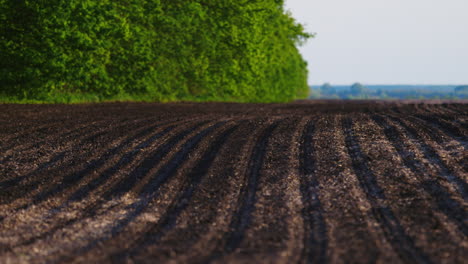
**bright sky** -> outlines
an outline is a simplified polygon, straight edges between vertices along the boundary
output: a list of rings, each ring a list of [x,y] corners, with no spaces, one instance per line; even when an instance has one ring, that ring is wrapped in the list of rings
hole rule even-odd
[[[309,64],[309,84],[320,84],[327,82],[334,84],[350,84],[358,81],[367,84],[468,84],[468,0],[286,0],[286,7],[298,21],[305,25],[308,32],[317,33],[316,38],[310,40],[301,48],[301,52]]]

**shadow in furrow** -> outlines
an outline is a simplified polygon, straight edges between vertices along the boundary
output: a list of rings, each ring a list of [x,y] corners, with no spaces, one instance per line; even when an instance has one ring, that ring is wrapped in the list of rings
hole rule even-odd
[[[448,181],[455,186],[464,200],[468,200],[468,185],[463,179],[459,178],[453,170],[448,166],[445,163],[442,159],[433,148],[426,143],[424,139],[421,139],[419,134],[414,128],[410,127],[400,120],[399,119],[390,117],[393,120],[399,124],[403,128],[408,132],[408,136],[419,143],[423,152],[424,157],[429,160],[435,161],[440,170],[442,176]],[[391,127],[383,118],[378,116],[374,116],[373,119],[380,125],[385,128],[391,129]],[[388,133],[390,133],[398,135],[398,132],[394,131],[394,129]]]
[[[432,124],[446,133],[446,134],[460,143],[464,146],[468,145],[467,140],[467,139],[463,132],[458,127],[453,125],[446,121],[444,121],[435,117],[423,115],[416,115],[414,116],[425,121]]]
[[[390,208],[383,204],[381,200],[385,199],[382,189],[378,186],[375,175],[370,168],[368,162],[368,158],[363,152],[358,142],[358,138],[354,134],[352,121],[349,117],[342,120],[342,126],[345,136],[345,144],[352,162],[352,167],[356,176],[372,207],[371,212],[373,216],[383,231],[386,238],[403,261],[409,263],[430,263],[429,258],[418,248],[414,244],[412,238],[405,233],[404,229]]]
[[[422,186],[425,191],[430,194],[434,202],[442,213],[446,215],[449,219],[455,223],[460,231],[466,236],[468,235],[468,227],[464,222],[466,218],[462,217],[462,216],[466,215],[463,205],[459,204],[456,200],[452,199],[448,190],[436,181],[423,179]],[[398,154],[401,158],[405,166],[409,168],[415,175],[428,175],[428,172],[424,169],[424,165],[417,160],[415,153],[409,150],[405,149],[404,142],[402,137],[396,128],[387,123],[383,117],[379,116],[372,116],[372,118],[378,125],[384,129],[384,133],[387,139],[396,150]]]
[[[447,136],[443,134],[440,130],[428,127],[423,123],[424,121],[418,119],[410,116],[405,118],[406,120],[414,124],[418,124],[418,127],[422,130],[429,136],[431,140],[435,141],[437,144],[441,145],[445,144],[447,140],[445,139]],[[399,118],[392,116],[388,115],[386,116],[395,121],[397,120],[400,121],[400,118],[405,119],[402,117],[397,117]]]
[[[103,196],[104,199],[109,200],[114,197],[122,195],[126,193],[132,189],[141,179],[147,175],[154,166],[154,165],[159,164],[164,157],[169,153],[178,142],[195,130],[200,127],[209,122],[207,121],[196,124],[195,126],[194,126],[179,133],[158,149],[149,156],[144,159],[135,169],[118,184],[105,193]]]
[[[42,171],[48,168],[52,167],[58,162],[64,158],[65,158],[66,150],[55,155],[48,161],[39,165],[38,168],[29,173],[25,175],[13,178],[14,179],[7,180],[0,182],[0,192],[5,191],[5,189],[7,189],[15,186],[25,179],[29,178],[33,176],[37,173]]]
[[[302,216],[304,220],[305,235],[304,236],[304,246],[302,252],[302,259],[307,263],[326,263],[327,261],[326,254],[328,242],[327,235],[327,231],[323,215],[323,209],[318,194],[318,188],[319,184],[314,171],[315,169],[316,157],[314,156],[313,135],[315,131],[315,126],[311,120],[306,126],[302,135],[301,141],[299,161],[300,163],[300,188],[302,201],[304,205],[302,212]]]
[[[113,176],[118,171],[133,161],[137,156],[139,150],[148,146],[153,142],[160,138],[174,129],[177,126],[173,125],[152,136],[140,144],[132,150],[125,153],[123,157],[113,166],[104,171],[100,176],[81,188],[74,192],[67,201],[59,207],[52,209],[54,215],[58,213],[71,202],[76,202],[80,201],[90,194],[89,193],[103,184]],[[82,209],[83,215],[80,217],[59,222],[53,228],[42,234],[21,242],[19,245],[26,245],[31,244],[40,239],[44,238],[65,227],[73,224],[84,219],[84,218],[93,216],[98,206],[97,202],[89,205]],[[172,147],[176,143],[192,131],[204,123],[201,123],[176,135],[169,143],[166,143],[166,148],[158,149],[156,151],[162,158]],[[123,148],[138,138],[142,137],[149,133],[158,126],[153,126],[139,133],[139,134],[127,140],[124,144],[120,144],[117,148]],[[152,159],[155,163],[153,165],[158,163],[161,161]],[[111,194],[115,188],[107,191]],[[136,176],[131,174],[128,177]],[[92,167],[94,171],[96,167]]]
[[[189,139],[181,146],[179,151],[162,167],[152,176],[139,195],[139,200],[125,208],[126,213],[123,219],[119,220],[113,225],[109,231],[106,231],[104,236],[93,240],[83,247],[74,252],[75,256],[64,256],[57,262],[71,261],[78,256],[93,249],[97,245],[106,241],[114,237],[123,231],[123,229],[127,226],[136,218],[143,213],[148,206],[150,202],[154,200],[159,194],[159,188],[169,180],[174,175],[175,175],[182,163],[186,161],[191,153],[206,136],[214,130],[220,127],[227,122],[223,121],[204,129]],[[188,131],[192,131],[197,127],[201,126],[201,123],[194,128],[192,128]],[[124,189],[119,189],[119,195],[124,193],[120,193]],[[156,165],[153,162],[152,166]],[[178,139],[180,137],[174,137]]]
[[[70,174],[64,177],[62,182],[51,189],[40,193],[36,195],[33,199],[33,205],[43,201],[74,186],[78,182],[85,176],[102,167],[112,158],[125,148],[132,142],[137,139],[150,133],[157,127],[162,125],[156,125],[147,129],[128,139],[124,142],[115,147],[108,151],[98,158],[90,162],[87,167],[80,171],[75,173]]]
[[[345,133],[345,141],[348,152],[351,158],[353,168],[355,172],[360,172],[357,174],[359,182],[366,195],[370,200],[379,199],[385,199],[384,192],[378,184],[375,176],[367,164],[368,158],[362,151],[359,145],[356,137],[352,128],[352,122],[350,118],[345,118],[342,125]]]
[[[417,124],[419,129],[423,130],[425,134],[429,136],[431,140],[435,142],[446,150],[450,149],[451,150],[453,149],[453,145],[448,142],[448,139],[453,139],[446,134],[445,134],[438,128],[431,126],[427,126],[424,121],[418,118],[411,116],[399,119],[393,116],[387,115],[390,119],[400,124],[405,122],[401,121],[406,119],[409,123],[413,124]],[[459,161],[457,161],[465,173],[468,172],[468,159],[462,159]],[[463,150],[460,151],[466,151],[468,148],[468,144],[462,144],[457,141],[459,145]],[[445,166],[449,168],[452,166]],[[449,165],[447,164],[444,162],[445,165]]]
[[[256,196],[260,174],[267,146],[270,138],[273,132],[278,125],[279,121],[276,121],[265,129],[259,138],[253,150],[248,166],[248,170],[246,176],[246,185],[241,191],[237,208],[232,217],[229,227],[229,231],[223,235],[224,248],[217,248],[207,259],[201,262],[208,263],[212,262],[215,260],[233,252],[238,248],[244,237],[244,235],[251,222],[252,214],[255,208]]]
[[[86,185],[82,187],[72,194],[68,201],[71,202],[75,202],[80,201],[86,197],[91,192],[106,182],[110,177],[129,164],[134,161],[140,151],[145,148],[171,131],[177,126],[173,125],[166,128],[162,131],[152,136],[137,146],[132,150],[124,154],[115,165],[107,169],[96,178]]]
[[[27,136],[36,134],[47,133],[48,129],[58,124],[62,124],[60,123],[62,122],[52,121],[47,124],[44,125],[40,125],[40,127],[33,128],[25,131],[18,132],[15,134],[20,134],[15,136],[4,142],[2,143],[11,143],[0,147],[0,152],[5,152],[11,150],[11,148],[20,148],[24,145],[31,145],[31,142],[28,142],[18,145],[18,140]],[[71,131],[66,131],[65,134],[70,132]]]
[[[8,149],[4,151],[20,151],[34,149],[41,149],[42,146],[48,142],[52,142],[57,139],[63,141],[63,140],[85,134],[91,129],[92,130],[96,128],[96,124],[90,123],[92,124],[81,125],[83,126],[68,131],[63,133],[54,134],[50,134],[45,138],[33,143],[27,142],[23,144],[17,145],[13,145]],[[50,127],[46,127],[42,133],[46,133]]]
[[[25,175],[16,177],[11,179],[0,181],[0,191],[3,187],[3,189],[10,188],[21,182],[21,181],[30,177],[52,166],[56,163],[64,158],[67,151],[63,151],[55,155],[48,161],[44,163],[39,165],[38,168],[30,172]],[[79,135],[82,131],[93,125],[86,125],[84,127],[64,133],[65,134],[54,135],[53,138],[59,138],[62,140],[67,138],[73,135]],[[43,140],[29,147],[29,149],[36,148],[40,148],[40,146],[48,141],[51,142],[50,140]],[[30,143],[26,143],[19,146],[15,146],[14,149],[19,148],[24,145],[28,145]],[[7,157],[0,162],[0,163],[6,160],[9,157]],[[4,151],[11,151],[11,149],[7,149],[9,150]]]
[[[5,187],[0,194],[0,201],[3,203],[10,203],[21,198],[26,194],[40,187],[43,183],[48,181],[43,178],[49,175],[41,175],[29,182],[19,185],[21,181],[37,175],[37,174],[50,167],[54,164],[62,160],[70,150],[65,150],[65,151],[58,153],[51,161],[47,162],[43,168],[38,169],[33,172],[27,174],[27,175],[18,177],[4,183]],[[65,176],[65,182],[73,177],[78,177],[82,174],[92,172],[98,167],[103,165],[107,159],[116,154],[116,151],[124,148],[122,144],[107,152],[103,157],[93,161],[83,171]],[[105,130],[84,138],[80,142],[75,148],[87,143],[95,141],[100,136],[104,135],[109,132]],[[48,191],[37,194],[33,199],[33,205],[46,199],[40,199],[41,196],[46,194]],[[65,184],[66,183],[61,183],[60,185],[49,191],[53,192],[61,191]],[[16,211],[27,208],[32,204],[20,206],[14,209]],[[63,165],[56,168],[50,168],[56,170],[62,169]],[[136,140],[136,137],[132,138]]]
[[[462,232],[465,237],[468,237],[468,226],[464,223],[468,220],[465,208],[459,203],[455,200],[450,197],[449,193],[445,190],[436,181],[429,180],[422,183],[423,188],[434,197],[434,200],[438,207],[440,211],[444,213],[447,217],[455,223],[458,229]]]
[[[143,236],[137,239],[129,249],[118,253],[111,257],[114,262],[122,261],[127,257],[131,257],[136,255],[149,246],[158,243],[163,236],[170,230],[175,227],[177,220],[180,215],[189,204],[193,194],[214,161],[222,147],[232,133],[236,130],[239,125],[237,125],[228,129],[219,136],[210,146],[205,152],[198,163],[190,172],[186,177],[187,180],[181,193],[162,218],[156,223],[146,228]]]
[[[53,166],[57,163],[65,158],[67,153],[71,150],[65,150],[55,155],[48,161],[39,165],[38,168],[32,171],[25,175],[1,182],[0,183],[0,190],[3,189],[10,188],[18,184],[23,180],[33,176],[42,171]],[[99,137],[107,133],[107,131],[101,131],[83,139],[78,146],[82,145],[85,142],[90,142],[94,141]],[[84,129],[93,125],[87,125],[87,126],[77,131],[70,131],[69,133],[57,136],[56,137],[62,140],[66,139],[68,136],[76,134],[81,134]],[[34,145],[33,148],[39,148],[45,141],[37,143],[37,146]],[[34,189],[37,187],[35,181],[31,188]]]

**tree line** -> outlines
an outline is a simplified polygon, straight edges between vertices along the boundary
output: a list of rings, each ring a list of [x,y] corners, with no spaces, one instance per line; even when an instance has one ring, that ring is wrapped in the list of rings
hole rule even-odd
[[[308,92],[306,63],[298,52],[297,46],[311,36],[284,9],[284,0],[246,0],[240,1],[218,0],[46,0],[29,1],[25,0],[0,0],[0,84],[3,95],[44,100],[55,97],[74,95],[94,95],[102,99],[123,96],[155,101],[212,100],[250,102],[277,102],[306,97]]]
[[[350,86],[333,86],[328,83],[326,83],[319,87],[312,87],[310,99],[468,99],[468,85],[455,86],[445,85],[440,86],[434,85],[425,86],[423,85],[375,85],[367,86],[360,83],[355,83]]]

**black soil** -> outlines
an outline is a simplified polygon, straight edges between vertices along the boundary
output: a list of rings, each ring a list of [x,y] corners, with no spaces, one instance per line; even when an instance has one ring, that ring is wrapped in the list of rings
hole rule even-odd
[[[465,263],[468,258],[468,103],[447,102],[433,103],[421,101],[395,102],[349,101],[303,101],[289,104],[253,104],[187,103],[174,104],[126,103],[87,105],[0,105],[0,263],[371,263]]]

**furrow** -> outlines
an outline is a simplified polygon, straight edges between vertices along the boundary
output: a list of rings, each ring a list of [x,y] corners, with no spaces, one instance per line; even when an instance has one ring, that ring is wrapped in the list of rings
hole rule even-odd
[[[86,167],[78,173],[72,173],[64,176],[58,185],[47,181],[49,175],[62,172],[65,166],[70,171],[70,164],[66,162],[63,162],[58,166],[53,167],[45,171],[37,171],[31,174],[24,175],[24,177],[20,177],[13,181],[13,185],[11,182],[5,182],[5,185],[12,187],[12,189],[3,189],[3,192],[0,198],[3,204],[13,202],[21,198],[27,198],[27,196],[32,195],[32,204],[28,200],[29,205],[36,204],[64,190],[73,186],[73,183],[75,183],[87,174],[104,165],[107,159],[113,156],[116,152],[111,151],[90,161]],[[105,136],[108,132],[107,128],[90,136],[89,135],[82,140],[80,142],[76,148],[79,149],[88,144],[97,147],[97,137]],[[18,205],[15,210],[26,209],[28,205]],[[85,152],[85,156],[94,154],[94,150],[92,149],[89,151]],[[81,164],[75,161],[77,157],[66,155],[75,158],[70,161],[76,164],[81,166]],[[125,128],[128,124],[123,124],[116,127],[120,128]],[[20,184],[20,182],[26,180],[25,184]]]
[[[342,122],[342,128],[345,133],[345,141],[348,152],[352,160],[352,166],[357,175],[359,181],[362,188],[368,197],[369,201],[377,201],[380,199],[385,199],[385,196],[383,190],[377,183],[376,178],[366,162],[366,158],[364,154],[363,154],[353,130],[352,125],[352,120],[349,118],[345,118]]]
[[[49,168],[54,169],[55,165],[65,160],[72,158],[72,155],[69,154],[74,151],[79,150],[81,146],[88,142],[93,142],[101,136],[105,135],[109,131],[104,130],[90,135],[84,132],[82,136],[75,137],[74,141],[80,142],[76,144],[71,142],[67,142],[66,137],[60,140],[66,142],[64,146],[60,146],[60,149],[65,149],[55,154],[45,162],[38,165],[36,169],[24,175],[15,177],[11,179],[0,182],[0,190],[5,190],[19,184],[23,181],[28,179],[40,173]],[[45,159],[49,156],[55,152],[51,151],[50,154],[42,155],[40,159]],[[124,127],[127,125],[125,122],[119,127]],[[35,189],[35,184],[33,183],[32,189]],[[49,142],[50,145],[54,142]],[[55,145],[61,145],[56,143]]]
[[[304,220],[304,226],[305,230],[304,243],[302,254],[302,258],[305,263],[327,263],[327,247],[328,241],[327,234],[327,230],[324,219],[322,205],[318,193],[319,184],[316,178],[315,172],[316,168],[316,161],[314,143],[312,140],[315,129],[314,123],[311,120],[306,126],[303,132],[301,139],[300,154],[299,158],[300,162],[300,188],[303,205],[302,215]]]
[[[189,125],[185,125],[171,129],[171,134],[167,134],[162,137],[161,133],[157,133],[124,155],[114,166],[110,167],[106,170],[97,178],[73,193],[69,198],[67,203],[76,202],[81,202],[84,198],[86,193],[90,193],[90,189],[96,189],[96,185],[103,185],[102,176],[104,179],[109,178],[110,184],[105,185],[97,195],[100,197],[97,201],[86,206],[83,210],[83,217],[90,217],[94,215],[99,206],[100,200],[111,200],[115,190],[121,190],[120,194],[124,194],[135,186],[136,182],[132,180],[132,184],[127,186],[129,177],[142,178],[148,173],[152,171],[156,165],[157,167],[164,162],[165,157],[169,156],[171,151],[188,135],[208,121],[202,121],[195,124],[189,123]],[[140,153],[140,149],[149,145],[155,138],[161,138],[160,142],[155,146],[151,146],[152,151],[149,153],[142,153],[142,157],[136,156]],[[121,176],[116,177],[117,173],[123,174]],[[126,169],[132,169],[126,174]],[[148,166],[141,169],[142,166]],[[122,188],[128,188],[123,191]],[[120,172],[124,169],[123,173]],[[133,164],[133,166],[128,166]]]
[[[440,145],[445,145],[448,140],[448,139],[439,129],[431,127],[431,128],[427,127],[423,121],[417,118],[410,116],[398,116],[390,115],[386,115],[393,120],[397,120],[406,119],[410,122],[413,123],[418,124],[418,127],[424,131],[431,139],[432,140],[436,142]]]
[[[131,150],[126,152],[114,165],[106,169],[95,178],[89,182],[75,190],[64,203],[49,210],[51,212],[48,216],[49,219],[58,214],[64,209],[69,207],[72,202],[78,203],[85,199],[92,192],[110,180],[112,176],[116,174],[120,170],[126,167],[136,159],[139,152],[150,145],[154,142],[174,129],[176,125],[169,125],[151,136],[139,144]],[[120,152],[130,144],[136,140],[145,136],[161,125],[153,125],[134,136],[125,140],[125,141],[101,157],[102,161],[97,163],[101,165],[106,161],[112,158],[115,154]],[[61,229],[73,224],[82,219],[80,217],[57,222],[51,229],[46,232],[32,237],[14,246],[22,246],[31,244],[52,234]],[[81,171],[83,174],[88,174],[90,170],[96,171],[102,166],[91,166]],[[96,204],[86,206],[83,210],[84,213],[89,212],[89,208],[94,208]]]
[[[108,228],[102,228],[93,230],[93,221],[98,221],[111,226],[122,217],[120,211],[129,211],[128,206],[132,204],[137,204],[140,199],[134,199],[122,198],[111,200],[105,200],[102,198],[112,187],[121,183],[123,178],[132,170],[138,167],[142,160],[148,156],[158,152],[166,142],[175,136],[180,135],[180,131],[189,130],[200,126],[200,122],[193,124],[193,121],[188,124],[175,128],[171,135],[164,136],[159,140],[156,141],[156,146],[149,146],[152,151],[137,151],[136,154],[139,158],[129,166],[111,177],[105,185],[95,191],[85,199],[78,202],[71,202],[66,198],[53,206],[48,211],[52,216],[57,215],[52,220],[50,227],[45,233],[41,233],[36,236],[32,236],[27,239],[16,239],[16,250],[38,259],[42,259],[41,262],[54,262],[62,255],[57,252],[66,250],[68,257],[73,257],[69,253],[77,249],[86,247],[87,241],[92,240],[97,241],[102,233],[109,232]],[[48,244],[48,240],[53,240],[58,236],[64,235],[72,237],[76,235],[79,243],[61,244],[63,245]],[[30,247],[39,248],[44,248],[46,251],[51,250],[58,250],[54,256],[43,256],[40,252],[34,253],[30,252]],[[64,210],[59,215],[53,209]],[[76,226],[80,226],[79,232],[73,231]],[[133,143],[134,148],[144,142],[143,141],[138,144]],[[158,166],[158,164],[154,164],[151,166]],[[89,228],[93,231],[87,231]],[[83,226],[83,223],[88,223]]]
[[[104,126],[104,129],[100,128],[93,121],[93,124],[88,124],[82,125],[81,129],[69,131],[70,132],[64,134],[51,132],[49,136],[41,142],[37,143],[41,145],[36,148],[31,144],[24,149],[15,151],[4,161],[7,163],[9,159],[13,159],[17,162],[21,162],[23,166],[27,166],[30,164],[39,164],[38,168],[28,172],[28,174],[39,172],[44,169],[42,166],[57,158],[56,156],[62,153],[70,152],[72,147],[78,148],[80,145],[80,141],[84,142],[91,141],[95,138],[103,134],[107,127],[108,126]],[[35,159],[27,158],[37,156],[39,157]],[[20,172],[19,172],[17,177],[22,177]],[[15,178],[11,178],[5,181],[16,179]],[[56,164],[60,159],[55,162]],[[65,151],[59,151],[63,149]]]
[[[168,233],[171,229],[175,227],[177,221],[181,214],[187,207],[190,203],[193,195],[197,189],[202,180],[206,175],[211,166],[218,154],[230,135],[237,129],[239,125],[236,125],[229,128],[216,138],[216,139],[208,148],[195,166],[186,177],[186,181],[183,185],[183,189],[179,193],[178,198],[170,205],[168,210],[164,214],[157,222],[146,227],[143,234],[132,243],[130,247],[124,249],[110,257],[116,262],[121,261],[126,258],[131,258],[147,248],[149,246],[153,246],[159,242],[164,235]]]
[[[72,187],[87,175],[93,171],[100,168],[104,166],[108,160],[118,153],[118,151],[123,150],[123,145],[120,145],[120,147],[117,147],[117,150],[113,149],[112,151],[106,153],[97,159],[93,160],[86,168],[82,170],[77,173],[74,173],[64,177],[61,183],[57,185],[53,188],[45,192],[40,193],[33,199],[33,203],[38,203],[47,199],[51,197]],[[158,133],[149,139],[148,142],[144,142],[140,147],[144,147],[149,143],[156,140],[160,137],[165,134],[164,132]],[[83,197],[79,195],[73,198],[79,199]],[[107,178],[104,177],[103,180]],[[97,181],[104,182],[99,180]],[[123,158],[129,158],[128,157]]]
[[[68,255],[60,256],[58,262],[68,262],[93,249],[99,244],[101,244],[113,238],[125,230],[126,227],[134,221],[147,210],[151,202],[158,197],[160,188],[173,176],[174,176],[183,163],[188,159],[190,155],[202,140],[216,129],[224,125],[226,121],[222,121],[205,128],[187,140],[184,144],[180,146],[180,150],[175,153],[166,164],[159,168],[157,172],[148,176],[150,176],[147,181],[143,179],[144,183],[140,192],[138,192],[138,200],[134,203],[129,204],[125,208],[125,215],[116,221],[108,228],[104,232],[101,236],[90,240],[82,247],[73,250],[75,255]],[[122,195],[124,190],[120,188],[117,194],[113,193],[111,198]],[[200,125],[198,125],[188,131],[192,131]],[[125,191],[129,192],[131,188],[130,188]]]
[[[453,184],[465,201],[468,200],[468,184],[462,179],[448,166],[445,163],[433,148],[425,142],[425,141],[414,128],[410,127],[400,120],[396,119],[395,121],[403,128],[407,131],[409,137],[413,140],[418,143],[424,155],[427,160],[434,161],[440,171],[439,175],[443,176],[447,181]],[[394,135],[396,134],[395,129],[390,126],[381,116],[373,116],[374,121],[383,127],[387,127],[387,133],[391,133]]]
[[[152,135],[141,143],[139,144],[133,149],[127,152],[118,160],[116,164],[108,168],[97,177],[85,185],[81,187],[77,190],[69,197],[68,202],[79,202],[89,195],[93,191],[101,186],[109,179],[119,171],[133,162],[137,157],[137,155],[141,150],[146,148],[159,139],[173,130],[177,125],[169,125],[159,132]],[[133,141],[126,142],[125,146]]]
[[[11,158],[11,156],[15,154],[19,154],[26,155],[22,152],[41,152],[44,145],[49,144],[52,142],[63,142],[67,143],[70,142],[69,139],[73,139],[76,137],[85,137],[89,133],[91,133],[96,130],[96,127],[102,126],[105,121],[100,121],[98,122],[92,122],[91,124],[87,123],[83,124],[79,123],[78,127],[73,128],[65,131],[66,132],[61,131],[57,133],[49,131],[47,130],[53,127],[59,128],[60,123],[55,126],[51,126],[44,128],[44,132],[45,136],[36,141],[29,139],[25,144],[16,144],[5,150],[3,156],[5,157],[0,162],[3,162]]]
[[[464,236],[468,238],[468,226],[466,223],[467,220],[466,207],[455,200],[450,196],[449,192],[442,187],[437,181],[431,180],[427,180],[422,183],[423,188],[434,198],[434,202],[436,203],[439,210],[455,223],[457,227]]]
[[[366,263],[393,262],[398,261],[398,257],[392,249],[390,244],[383,238],[383,234],[374,218],[367,216],[371,206],[361,188],[358,180],[352,170],[351,161],[344,143],[345,139],[341,129],[341,116],[326,114],[313,120],[315,128],[312,138],[315,164],[313,172],[319,184],[316,191],[320,198],[321,206],[323,210],[322,214],[327,228],[327,261],[331,263],[358,262]]]
[[[50,122],[46,122],[46,124],[41,123],[37,124],[28,124],[16,129],[21,130],[25,130],[23,131],[11,132],[14,134],[10,138],[6,137],[3,139],[2,144],[0,151],[2,159],[6,156],[7,152],[11,151],[10,149],[19,147],[24,144],[32,144],[29,141],[29,136],[32,135],[44,133],[47,133],[48,130],[58,124],[62,124],[64,120],[50,120]],[[12,125],[13,128],[17,125]],[[2,127],[2,129],[8,129]],[[66,132],[71,131],[71,129]]]
[[[384,204],[385,196],[381,187],[377,184],[376,177],[370,168],[368,163],[368,159],[363,152],[354,133],[352,120],[349,118],[342,119],[342,128],[345,134],[345,144],[352,162],[352,166],[362,188],[366,194],[367,198],[371,204],[371,213],[378,223],[383,231],[386,238],[391,244],[393,248],[398,254],[402,261],[410,263],[430,263],[429,257],[414,245],[413,239],[409,237],[396,217],[391,208]]]
[[[435,116],[451,124],[460,128],[461,129],[465,128],[466,130],[467,125],[466,118],[466,114],[455,112],[455,110],[453,114],[449,113],[447,113],[447,109],[446,111],[442,113]]]
[[[378,182],[385,187],[387,208],[392,208],[395,215],[416,246],[424,250],[432,261],[436,263],[455,261],[456,251],[461,249],[456,243],[462,241],[462,236],[453,222],[437,208],[436,200],[439,197],[432,197],[432,193],[425,191],[422,185],[425,179],[443,178],[425,168],[425,164],[421,163],[419,153],[414,153],[411,145],[407,146],[407,139],[393,127],[383,126],[367,116],[359,120],[363,122],[354,129],[360,141],[361,147],[368,159],[369,165],[373,171],[381,172],[376,175]],[[433,186],[447,194],[447,189],[436,182]]]
[[[245,255],[249,255],[252,262],[293,262],[299,260],[302,247],[303,223],[300,212],[302,208],[300,201],[292,212],[289,202],[289,193],[294,194],[296,199],[300,200],[300,194],[299,185],[290,184],[289,180],[293,177],[299,175],[299,166],[290,167],[290,160],[297,159],[299,151],[293,152],[292,142],[299,139],[294,137],[300,123],[303,128],[303,123],[295,117],[286,117],[278,119],[276,127],[269,137],[259,175],[256,189],[254,209],[250,217],[250,223],[244,233],[242,240],[234,251],[218,260],[220,262],[233,262]],[[297,189],[291,190],[287,188],[293,186]],[[291,227],[294,223],[297,227]]]
[[[416,137],[422,142],[426,142],[438,153],[437,155],[441,157],[446,167],[450,167],[451,170],[462,171],[468,174],[468,160],[466,157],[466,153],[468,146],[460,143],[459,141],[453,140],[436,127],[427,127],[423,120],[409,116],[409,117],[399,118],[391,115],[387,115],[392,121],[402,126],[409,127],[412,131],[417,133],[415,135],[420,134]],[[421,132],[417,132],[417,130],[421,130]],[[433,140],[437,145],[432,142]],[[413,138],[414,141],[417,138]]]
[[[65,152],[61,152],[61,153],[56,154],[46,162],[39,165],[38,165],[37,169],[34,170],[24,175],[15,177],[10,179],[1,181],[0,184],[0,190],[4,191],[5,190],[13,187],[19,184],[24,180],[29,178],[40,172],[52,167],[57,163],[65,158]]]
[[[119,153],[137,141],[151,133],[157,127],[164,127],[164,124],[150,124],[144,126],[140,129],[136,129],[129,137],[123,135],[123,139],[119,139],[113,143],[108,143],[113,147],[105,151],[95,159],[86,164],[87,165],[68,175],[80,175],[84,176],[97,174],[101,172],[103,166],[111,160],[118,157]],[[25,204],[15,207],[16,214],[8,213],[9,222],[14,221],[17,229],[20,229],[20,226],[24,226],[28,228],[28,224],[23,222],[26,220],[21,216],[26,213],[29,215],[33,215],[40,214],[28,221],[33,221],[37,218],[43,219],[45,221],[49,222],[50,218],[62,212],[70,203],[65,199],[69,194],[66,192],[62,192],[59,199],[54,199],[54,201],[47,201],[47,203],[35,206],[30,210],[19,210],[31,207],[30,203]],[[67,186],[67,189],[71,189],[71,193],[77,195],[82,194],[81,192],[77,192],[76,189],[82,191],[83,189],[78,185],[74,186]],[[31,233],[32,239],[36,236],[41,237],[45,231],[49,229],[44,228],[42,230]],[[16,242],[17,245],[21,245],[21,243],[28,243],[31,238],[31,236],[23,236],[22,242]],[[61,219],[58,225],[59,225],[67,220]],[[73,210],[73,206],[72,208],[67,208],[68,211]],[[81,187],[87,186],[86,184]],[[148,143],[150,141],[144,141]],[[142,147],[144,144],[140,144]]]
[[[251,222],[251,218],[252,214],[255,209],[256,195],[260,173],[269,139],[275,128],[276,128],[279,123],[275,122],[266,128],[259,138],[251,156],[246,177],[246,183],[241,191],[239,198],[237,209],[234,213],[230,222],[228,231],[224,234],[223,239],[224,243],[222,248],[217,248],[204,262],[212,262],[224,256],[233,252],[239,246],[243,239],[245,233]]]
[[[190,203],[181,213],[174,228],[168,232],[156,246],[148,249],[146,254],[140,255],[132,261],[137,261],[145,257],[151,257],[156,262],[165,262],[174,251],[178,253],[174,261],[178,263],[201,263],[209,252],[217,246],[221,235],[227,227],[231,212],[235,204],[235,199],[239,191],[238,187],[242,181],[243,174],[238,171],[243,171],[247,163],[249,150],[253,147],[255,136],[259,131],[258,124],[248,119],[245,123],[241,123],[238,128],[231,134],[213,162],[211,168],[201,181],[198,188],[199,190],[194,193]]]
[[[349,101],[318,100],[281,104],[169,103],[111,103],[92,105],[0,105],[0,205],[0,263],[392,263],[463,263],[467,256],[468,240],[467,203],[468,193],[467,126],[468,122],[466,102],[408,100],[401,102],[359,100]]]
[[[428,116],[424,115],[416,115],[414,116],[425,121],[431,124],[445,132],[447,135],[458,141],[465,146],[468,144],[466,131],[465,131],[454,125],[446,121],[441,120],[435,117]]]
[[[204,121],[193,126],[179,133],[173,137],[167,142],[163,145],[155,152],[148,156],[131,172],[123,179],[117,184],[103,194],[103,199],[109,200],[114,197],[122,195],[128,192],[150,172],[154,165],[160,163],[165,156],[169,153],[177,143],[194,131],[200,127],[208,123],[208,121]]]
[[[448,217],[452,221],[453,221],[464,235],[468,235],[468,228],[464,223],[463,217],[464,213],[463,205],[459,204],[456,200],[452,199],[449,191],[444,187],[430,177],[430,173],[426,170],[424,165],[416,158],[416,154],[406,148],[404,144],[405,140],[400,135],[396,128],[390,125],[383,117],[375,115],[371,117],[384,131],[385,136],[395,149],[405,165],[407,167],[419,178],[425,191],[431,195],[433,202],[437,204],[438,209]],[[444,174],[436,174],[440,176]]]

